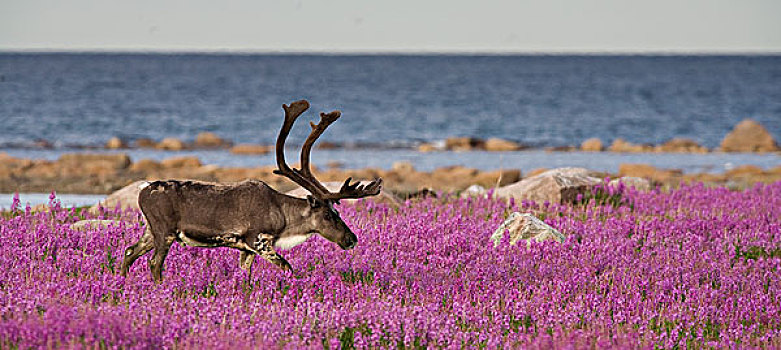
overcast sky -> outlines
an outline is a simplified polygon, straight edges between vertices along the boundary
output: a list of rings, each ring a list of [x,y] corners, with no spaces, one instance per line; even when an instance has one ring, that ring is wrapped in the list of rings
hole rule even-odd
[[[385,51],[430,52],[781,52],[781,0],[544,0],[536,1],[514,0],[440,1],[410,0],[373,1],[365,0],[231,1],[227,0],[0,0],[0,50],[112,50],[199,51],[203,50],[377,52]]]

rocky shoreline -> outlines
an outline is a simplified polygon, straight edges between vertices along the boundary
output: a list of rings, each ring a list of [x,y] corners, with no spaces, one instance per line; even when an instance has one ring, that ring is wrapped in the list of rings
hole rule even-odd
[[[608,146],[599,138],[589,138],[576,145],[545,147],[545,151],[558,152],[576,151],[595,152],[641,153],[687,153],[700,154],[715,152],[767,153],[774,152],[781,153],[781,149],[774,138],[762,125],[751,119],[745,119],[735,126],[733,130],[724,137],[718,147],[710,149],[688,138],[673,138],[661,144],[641,144],[631,142],[619,137],[613,140]],[[101,147],[72,145],[68,147],[88,150],[104,149],[109,150],[136,149],[149,149],[165,151],[173,151],[221,149],[237,155],[258,155],[267,154],[273,151],[274,145],[251,144],[247,143],[236,144],[211,132],[200,132],[191,143],[171,136],[158,141],[146,138],[129,141],[114,136]],[[334,143],[327,141],[318,142],[318,149],[336,149],[340,148],[359,149],[407,148],[423,152],[450,151],[475,151],[508,152],[534,149],[520,142],[498,138],[450,137],[438,142],[400,145]],[[38,140],[27,148],[49,149],[53,148],[53,144],[45,140]]]
[[[281,191],[287,191],[297,187],[284,178],[272,174],[273,167],[222,167],[202,164],[198,158],[191,156],[173,157],[159,161],[148,159],[133,160],[125,153],[67,153],[53,161],[16,158],[0,152],[0,192],[50,192],[88,194],[109,194],[137,180],[176,179],[188,179],[219,182],[234,182],[249,179],[256,179],[266,182]],[[525,170],[523,178],[521,169],[508,169],[484,171],[463,166],[452,166],[439,168],[429,172],[419,171],[410,162],[397,162],[388,170],[373,168],[345,170],[336,166],[326,169],[313,169],[317,177],[324,181],[342,181],[349,176],[357,180],[369,180],[382,177],[388,190],[403,197],[426,189],[441,191],[462,191],[474,185],[489,188],[504,186],[543,172],[548,169]],[[620,164],[617,174],[598,173],[599,176],[644,178],[658,185],[675,186],[683,182],[696,182],[733,187],[745,187],[758,182],[768,183],[781,180],[781,165],[766,170],[752,165],[741,166],[721,174],[702,173],[684,174],[680,169],[661,169],[645,164],[628,164]],[[776,142],[764,127],[751,120],[743,120],[725,137],[716,152],[781,152]],[[661,145],[637,145],[618,138],[606,149],[597,138],[587,140],[578,148],[571,149],[583,151],[701,153],[712,151],[690,140],[675,138]],[[259,145],[234,145],[210,133],[201,133],[191,145],[176,139],[165,139],[159,142],[148,140],[137,140],[134,145],[171,151],[198,148],[218,148],[229,149],[236,154],[259,154],[271,152],[272,147]],[[514,151],[524,149],[521,145],[510,141],[498,139],[450,138],[441,145],[420,146],[419,151]],[[123,141],[115,138],[107,144],[107,148],[120,149],[127,146]],[[323,141],[319,148],[334,148],[340,146]],[[552,149],[565,151],[570,149]]]
[[[266,182],[281,191],[293,190],[297,186],[282,177],[272,174],[273,166],[251,167],[221,167],[214,165],[205,165],[196,157],[174,157],[158,161],[147,159],[133,160],[126,154],[68,153],[53,161],[16,158],[0,152],[0,193],[27,192],[49,192],[85,194],[109,194],[137,180],[178,179],[188,179],[221,182],[235,182],[247,179],[256,179]],[[386,189],[402,197],[427,189],[438,191],[462,191],[474,185],[486,188],[501,187],[541,173],[548,169],[509,169],[485,171],[463,166],[453,166],[438,168],[432,171],[419,171],[410,162],[396,162],[390,169],[366,168],[362,169],[314,168],[314,173],[322,182],[342,181],[348,177],[358,180],[371,180],[381,176],[384,180]],[[594,172],[596,177],[628,177],[648,179],[653,185],[676,186],[682,182],[696,182],[740,188],[759,182],[766,183],[781,181],[781,165],[768,169],[747,165],[732,169],[721,174],[703,173],[687,174],[678,169],[661,169],[646,164],[626,163],[620,165],[617,173]]]

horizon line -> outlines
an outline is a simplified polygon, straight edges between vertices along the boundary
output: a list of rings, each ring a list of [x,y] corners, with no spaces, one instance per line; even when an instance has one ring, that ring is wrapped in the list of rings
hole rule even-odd
[[[463,55],[510,56],[514,55],[535,56],[636,56],[766,56],[776,56],[781,55],[781,49],[776,51],[755,49],[743,50],[724,49],[720,50],[682,50],[678,49],[662,50],[512,50],[422,50],[390,49],[368,50],[330,50],[308,49],[297,50],[277,49],[237,49],[217,48],[213,49],[181,48],[163,49],[153,48],[0,48],[0,54],[12,53],[33,54],[37,53],[44,54],[164,54],[247,55],[368,55],[454,55]]]

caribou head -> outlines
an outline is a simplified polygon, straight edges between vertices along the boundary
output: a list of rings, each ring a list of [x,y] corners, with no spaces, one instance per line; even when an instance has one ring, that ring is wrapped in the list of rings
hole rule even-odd
[[[340,199],[357,198],[376,195],[380,192],[382,180],[378,179],[373,181],[366,185],[362,185],[358,182],[351,184],[352,178],[348,178],[337,192],[331,192],[312,175],[310,167],[310,153],[314,144],[327,128],[341,116],[341,112],[320,113],[320,122],[316,124],[309,122],[312,130],[301,149],[300,158],[301,169],[290,168],[286,163],[284,152],[286,140],[293,125],[298,117],[309,108],[309,104],[305,99],[283,106],[285,113],[285,119],[276,142],[276,154],[277,168],[273,173],[286,177],[311,193],[307,198],[309,208],[302,214],[308,218],[309,224],[313,231],[330,241],[336,243],[343,249],[352,249],[357,243],[357,237],[343,221],[333,205],[338,203]]]

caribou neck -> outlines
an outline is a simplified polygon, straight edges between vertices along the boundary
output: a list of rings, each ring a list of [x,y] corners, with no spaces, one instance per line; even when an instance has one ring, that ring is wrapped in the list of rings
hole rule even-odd
[[[311,209],[307,200],[285,195],[280,202],[281,209],[285,218],[286,224],[284,230],[280,233],[280,237],[284,237],[302,235],[310,235],[318,232],[318,228],[314,226],[308,215],[307,215]]]

